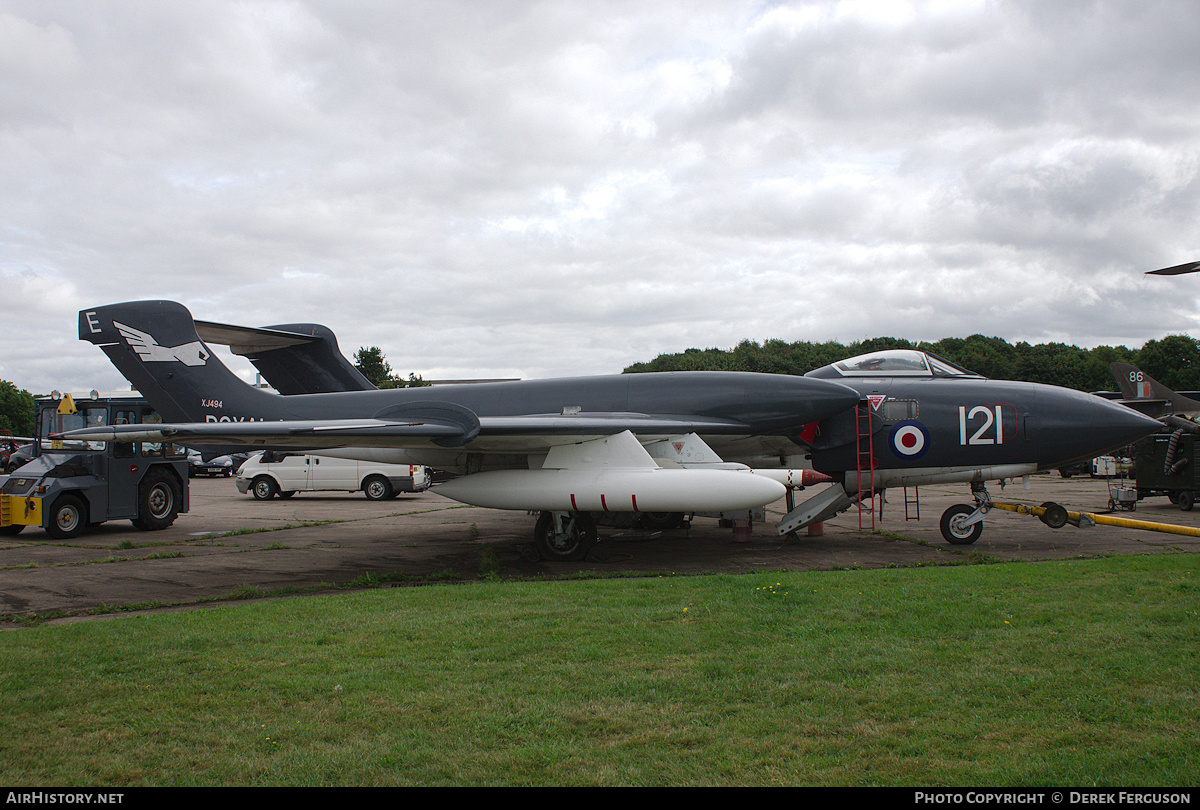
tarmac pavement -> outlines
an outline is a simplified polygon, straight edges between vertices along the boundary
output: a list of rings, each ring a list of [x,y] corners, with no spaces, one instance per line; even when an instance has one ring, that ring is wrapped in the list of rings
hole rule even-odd
[[[783,501],[768,507],[768,521],[755,523],[749,542],[735,542],[733,531],[708,518],[696,518],[689,529],[653,534],[600,527],[600,540],[584,562],[554,563],[538,560],[530,552],[534,515],[464,506],[430,491],[381,502],[368,501],[361,493],[298,493],[294,498],[259,501],[238,493],[231,479],[192,479],[191,510],[163,532],[139,532],[125,520],[91,528],[73,541],[55,541],[38,528],[0,539],[0,617],[13,621],[21,617],[82,616],[101,608],[184,609],[253,593],[274,594],[290,589],[316,590],[353,583],[366,576],[407,578],[405,582],[468,581],[484,576],[550,578],[581,572],[653,574],[890,567],[974,560],[1050,560],[1109,553],[1200,552],[1200,538],[1115,526],[1049,528],[1033,517],[995,509],[987,516],[982,537],[973,545],[953,546],[942,540],[938,524],[943,511],[954,503],[972,503],[967,484],[921,487],[918,502],[906,504],[903,490],[889,490],[881,517],[853,509],[824,524],[823,535],[780,538],[773,527],[786,511]],[[993,500],[1037,505],[1052,500],[1074,511],[1107,513],[1110,483],[1100,478],[1062,479],[1056,474],[1032,476],[1027,489],[1020,480],[988,487]],[[1150,497],[1116,516],[1200,528],[1200,510],[1184,512],[1163,497]],[[796,493],[797,504],[819,489]]]

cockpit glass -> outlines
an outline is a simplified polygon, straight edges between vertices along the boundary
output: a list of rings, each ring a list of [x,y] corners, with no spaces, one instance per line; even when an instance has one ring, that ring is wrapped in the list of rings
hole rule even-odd
[[[957,377],[966,376],[977,377],[982,376],[977,373],[964,368],[935,355],[926,353],[926,356],[934,375],[940,377]]]
[[[896,349],[860,355],[833,364],[832,368],[843,376],[860,376],[883,377],[903,376],[942,377],[978,377],[979,375],[934,355],[919,351]]]
[[[909,350],[891,350],[856,356],[834,364],[835,368],[845,376],[890,376],[898,374],[928,376],[930,372],[923,353]]]

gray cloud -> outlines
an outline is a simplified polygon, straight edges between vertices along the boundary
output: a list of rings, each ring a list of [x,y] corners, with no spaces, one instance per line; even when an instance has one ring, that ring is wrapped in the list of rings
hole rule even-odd
[[[598,374],[688,346],[732,346],[742,339],[849,340],[884,334],[924,339],[981,332],[1014,340],[1131,344],[1193,328],[1200,308],[1191,278],[1145,278],[1141,272],[1198,257],[1198,11],[1186,2],[994,2],[922,4],[856,2],[480,3],[213,2],[48,4],[8,0],[0,9],[0,254],[0,376],[29,389],[119,387],[121,380],[98,351],[74,338],[77,309],[147,296],[180,300],[201,318],[251,324],[314,320],[334,328],[345,350],[379,344],[397,371],[434,377]]]

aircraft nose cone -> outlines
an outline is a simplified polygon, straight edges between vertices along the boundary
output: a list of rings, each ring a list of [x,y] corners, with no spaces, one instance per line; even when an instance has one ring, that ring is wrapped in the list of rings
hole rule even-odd
[[[1114,443],[1113,447],[1120,447],[1134,442],[1163,429],[1163,423],[1124,405],[1118,405],[1102,399],[1100,401],[1106,412],[1111,411],[1111,415],[1106,414],[1102,421],[1104,425],[1103,430],[1112,436]]]
[[[1039,440],[1048,450],[1046,462],[1041,464],[1044,469],[1061,466],[1068,462],[1096,457],[1131,444],[1163,429],[1162,423],[1130,408],[1093,395],[1064,389],[1047,411],[1048,417],[1041,426]]]

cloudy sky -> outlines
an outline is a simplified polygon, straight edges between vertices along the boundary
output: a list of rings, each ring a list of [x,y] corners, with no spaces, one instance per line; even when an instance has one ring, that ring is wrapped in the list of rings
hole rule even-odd
[[[315,320],[334,329],[346,354],[378,344],[397,372],[439,378],[610,373],[663,353],[756,340],[854,340],[883,335],[927,339],[983,333],[1015,341],[1137,345],[1169,333],[1200,332],[1200,276],[1146,277],[1143,271],[1200,258],[1200,5],[1193,0],[846,2],[534,0],[77,2],[0,0],[0,377],[34,392],[122,388],[123,381],[97,348],[76,339],[78,309],[141,297],[178,300],[198,318],[247,325]]]

